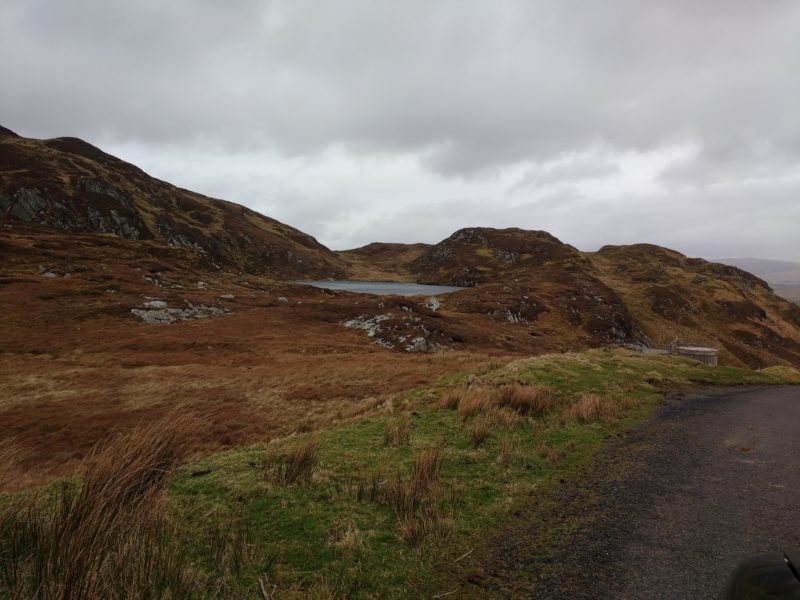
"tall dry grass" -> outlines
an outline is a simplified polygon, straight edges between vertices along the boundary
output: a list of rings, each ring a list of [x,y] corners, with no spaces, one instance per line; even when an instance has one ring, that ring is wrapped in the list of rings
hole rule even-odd
[[[549,387],[538,385],[523,385],[515,383],[497,388],[477,387],[450,390],[441,397],[438,404],[439,409],[457,409],[461,420],[466,421],[478,415],[501,409],[512,411],[518,415],[539,416],[559,406],[558,398]]]
[[[387,481],[384,493],[387,503],[394,511],[398,519],[398,526],[401,538],[412,546],[417,545],[432,535],[444,535],[452,526],[452,517],[445,512],[443,491],[441,485],[441,476],[444,463],[444,448],[440,445],[435,445],[422,451],[413,463],[409,474],[405,477],[399,472]]]
[[[28,453],[16,439],[12,438],[0,441],[0,490],[4,489],[9,482],[16,467]]]
[[[393,419],[388,419],[384,431],[384,446],[404,446],[410,444],[410,439],[411,425],[408,413],[404,413]]]
[[[589,393],[584,393],[577,401],[566,409],[566,415],[582,423],[604,422],[605,423],[610,422],[616,416],[620,409],[611,397],[607,396]]]
[[[516,383],[500,388],[497,401],[500,406],[507,407],[521,414],[536,416],[541,415],[557,406],[557,399],[550,388],[546,386],[536,385],[523,385]]]
[[[0,593],[11,598],[40,598],[50,600],[117,598],[158,598],[169,592],[170,598],[189,598],[197,592],[185,554],[171,543],[163,509],[163,494],[183,456],[182,448],[178,441],[181,431],[194,426],[194,419],[172,413],[167,419],[133,433],[116,437],[96,449],[91,458],[82,483],[64,484],[54,498],[33,495],[15,500],[0,510]]]
[[[282,453],[273,451],[266,453],[263,460],[262,469],[264,478],[285,486],[291,485],[297,482],[309,482],[317,466],[319,449],[319,441],[315,438],[310,438],[306,442],[296,446]]]
[[[496,395],[495,391],[488,388],[472,388],[463,392],[458,403],[458,410],[459,418],[464,421],[486,412],[496,405]]]
[[[471,423],[469,430],[470,436],[470,441],[473,448],[477,449],[491,434],[494,423],[490,416],[482,416],[484,417],[474,419]]]

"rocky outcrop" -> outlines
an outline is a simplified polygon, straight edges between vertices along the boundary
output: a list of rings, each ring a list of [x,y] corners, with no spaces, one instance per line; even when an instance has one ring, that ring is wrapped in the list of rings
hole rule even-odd
[[[141,170],[77,138],[38,140],[22,138],[3,128],[0,135],[0,218],[74,232],[112,234],[132,240],[159,240],[173,246],[188,248],[206,257],[210,265],[220,268],[292,278],[324,278],[345,276],[346,268],[342,259],[309,236],[295,229],[236,204],[206,197],[152,178]]]
[[[523,275],[539,267],[558,264],[565,268],[576,268],[587,265],[586,259],[573,247],[563,243],[549,233],[541,231],[530,231],[519,229],[467,228],[457,231],[448,238],[426,250],[408,266],[420,283],[425,283],[471,287],[517,274]]]
[[[227,315],[232,312],[226,308],[203,305],[194,305],[188,302],[183,308],[171,307],[163,300],[154,299],[144,302],[141,308],[131,308],[131,313],[140,318],[145,324],[170,324],[182,321],[203,320]]]

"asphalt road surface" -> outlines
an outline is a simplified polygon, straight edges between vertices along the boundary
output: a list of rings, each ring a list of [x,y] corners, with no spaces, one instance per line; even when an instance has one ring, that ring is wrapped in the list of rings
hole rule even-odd
[[[659,410],[651,421],[611,447],[594,482],[563,486],[565,515],[577,498],[587,496],[580,486],[592,487],[591,522],[568,539],[556,558],[541,557],[526,565],[515,565],[532,573],[549,572],[525,590],[489,584],[496,592],[505,588],[507,597],[557,598],[690,599],[718,598],[737,562],[754,554],[800,548],[800,386],[731,389],[701,393],[674,400]],[[513,543],[501,540],[496,550],[513,552]]]
[[[693,599],[717,598],[731,570],[742,558],[764,552],[800,548],[800,388],[784,387],[729,391],[719,394],[695,396],[679,401],[663,411],[656,420],[670,424],[654,437],[650,446],[641,449],[640,466],[614,486],[617,497],[609,500],[607,526],[615,576],[605,578],[605,589],[593,588],[593,597],[644,599],[648,598]]]

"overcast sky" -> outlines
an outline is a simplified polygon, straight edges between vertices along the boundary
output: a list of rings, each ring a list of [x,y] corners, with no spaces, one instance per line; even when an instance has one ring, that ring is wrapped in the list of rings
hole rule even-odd
[[[496,0],[313,1],[189,0],[118,2],[106,0],[14,0],[0,5],[0,124],[29,137],[79,136],[163,179],[202,193],[238,202],[301,229],[337,250],[376,241],[435,242],[464,226],[541,228],[586,251],[608,244],[648,241],[703,257],[752,256],[800,261],[800,3],[795,0]]]

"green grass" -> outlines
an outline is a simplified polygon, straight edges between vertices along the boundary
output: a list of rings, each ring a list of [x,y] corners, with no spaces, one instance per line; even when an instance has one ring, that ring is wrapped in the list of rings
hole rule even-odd
[[[710,368],[688,360],[644,355],[623,351],[593,351],[579,354],[553,355],[488,366],[480,372],[449,376],[433,387],[411,391],[396,402],[391,414],[317,432],[313,437],[319,445],[311,475],[289,485],[264,476],[264,457],[289,454],[312,438],[304,435],[219,454],[180,469],[169,490],[168,505],[182,544],[216,597],[263,598],[262,588],[280,598],[390,598],[429,597],[445,591],[447,565],[474,548],[518,506],[547,501],[550,490],[560,479],[577,476],[608,437],[641,423],[662,400],[662,392],[703,385],[783,384],[797,372],[756,372],[722,367]],[[550,386],[558,402],[552,410],[538,417],[507,412],[478,447],[473,447],[472,420],[460,421],[457,410],[436,410],[437,400],[450,390],[501,389],[512,384]],[[441,476],[423,491],[423,506],[411,519],[422,535],[408,535],[409,522],[392,508],[385,492],[392,482],[407,481],[414,460],[428,448],[443,447],[445,458]],[[611,419],[583,424],[570,417],[567,409],[588,392],[611,398],[617,408]],[[386,444],[386,428],[407,417],[410,421],[409,444]],[[227,555],[223,562],[208,552],[209,544]],[[210,466],[211,474],[193,478],[191,471]]]
[[[409,446],[387,446],[384,439],[387,423],[397,418],[393,415],[326,430],[319,435],[319,466],[308,484],[282,488],[259,479],[257,467],[266,449],[258,447],[221,454],[203,462],[213,467],[212,474],[202,479],[181,475],[173,487],[172,498],[182,514],[218,514],[223,521],[235,510],[247,512],[259,534],[259,543],[279,553],[269,581],[284,591],[331,590],[335,595],[361,597],[406,597],[412,592],[437,592],[435,563],[451,561],[470,549],[483,533],[501,520],[519,500],[539,493],[589,459],[610,434],[641,422],[660,400],[662,391],[683,389],[697,383],[724,385],[784,383],[780,376],[723,367],[714,369],[683,359],[644,356],[636,353],[595,351],[581,354],[545,356],[496,366],[482,373],[452,377],[429,390],[419,390],[407,396],[404,404],[415,409]],[[436,411],[428,402],[452,387],[463,386],[468,380],[473,385],[500,386],[516,382],[548,385],[566,402],[590,391],[634,402],[611,423],[578,425],[554,413],[538,419],[521,418],[512,430],[496,429],[477,449],[472,446],[469,423],[461,423],[455,410]],[[450,525],[419,546],[409,546],[398,531],[398,518],[380,495],[385,483],[397,470],[406,471],[420,450],[441,443],[447,451],[442,479],[451,496],[441,501]],[[537,452],[542,443],[552,446],[562,458],[553,466]],[[500,444],[510,442],[515,454],[507,468],[499,464]],[[336,537],[349,530],[358,543],[342,544]],[[293,445],[299,440],[289,439],[269,446]]]

